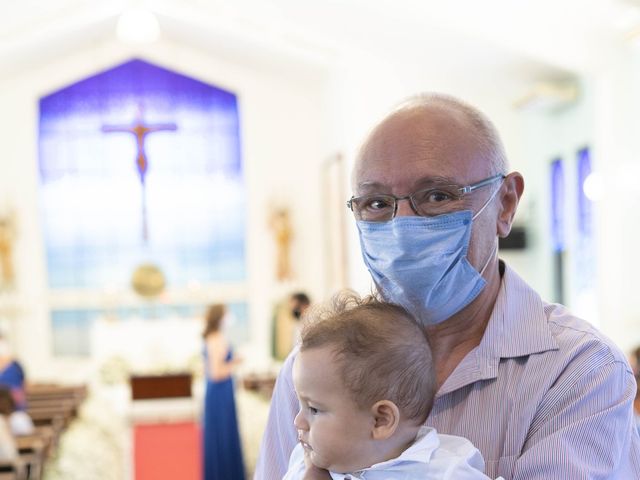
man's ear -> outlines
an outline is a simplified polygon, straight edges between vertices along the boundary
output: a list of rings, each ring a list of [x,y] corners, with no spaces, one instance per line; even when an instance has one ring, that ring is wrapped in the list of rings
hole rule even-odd
[[[398,407],[392,402],[388,400],[382,400],[375,403],[371,408],[371,412],[373,416],[374,420],[372,431],[372,436],[374,440],[384,440],[392,436],[396,431],[400,421],[400,413]]]
[[[524,189],[524,180],[522,176],[519,172],[512,172],[503,180],[502,191],[499,198],[501,203],[497,221],[497,233],[499,237],[504,238],[510,233],[511,228],[518,204]]]

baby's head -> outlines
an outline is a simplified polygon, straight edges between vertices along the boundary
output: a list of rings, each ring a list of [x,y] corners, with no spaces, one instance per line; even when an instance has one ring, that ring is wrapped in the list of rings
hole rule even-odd
[[[334,297],[331,308],[316,308],[309,312],[301,334],[301,346],[293,367],[293,378],[301,409],[294,421],[302,443],[309,452],[311,460],[315,465],[336,472],[352,472],[398,456],[412,441],[428,415],[432,405],[436,387],[430,349],[423,329],[403,307],[382,302],[372,297],[361,299],[353,293],[344,293]]]

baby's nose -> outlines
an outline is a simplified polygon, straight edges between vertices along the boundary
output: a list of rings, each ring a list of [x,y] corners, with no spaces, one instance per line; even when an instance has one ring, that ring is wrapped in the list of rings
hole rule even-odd
[[[294,426],[299,430],[304,430],[308,428],[307,423],[303,416],[301,411],[299,411],[294,419]]]

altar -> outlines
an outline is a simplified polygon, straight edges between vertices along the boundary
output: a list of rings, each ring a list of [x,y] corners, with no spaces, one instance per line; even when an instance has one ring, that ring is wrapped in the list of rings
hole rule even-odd
[[[201,363],[203,347],[202,338],[203,320],[199,317],[174,317],[155,319],[134,318],[119,320],[112,320],[107,317],[101,317],[93,323],[90,333],[90,346],[93,360],[100,365],[108,365],[118,358],[121,368],[126,369],[128,374],[158,374],[189,371],[193,373],[201,372]]]
[[[171,373],[160,375],[132,375],[130,378],[131,396],[132,400],[157,399],[180,398],[190,398],[192,395],[192,375],[189,373]]]
[[[198,317],[176,317],[149,319],[137,318],[114,320],[104,317],[95,321],[90,332],[91,353],[104,382],[115,384],[103,390],[110,395],[115,395],[119,416],[125,420],[124,442],[127,446],[123,461],[126,480],[158,480],[176,478],[199,480],[201,464],[200,419],[203,390],[202,345],[202,319]]]

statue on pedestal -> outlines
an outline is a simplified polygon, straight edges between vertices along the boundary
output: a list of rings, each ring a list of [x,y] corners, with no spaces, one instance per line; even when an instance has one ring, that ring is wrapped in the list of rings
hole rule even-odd
[[[13,253],[16,234],[16,221],[14,211],[0,216],[0,290],[13,287],[15,282],[15,272],[13,260]]]
[[[275,208],[272,212],[270,216],[269,226],[273,232],[277,250],[276,267],[276,277],[278,281],[290,280],[293,276],[290,261],[290,249],[293,236],[293,232],[288,209],[284,208]]]

